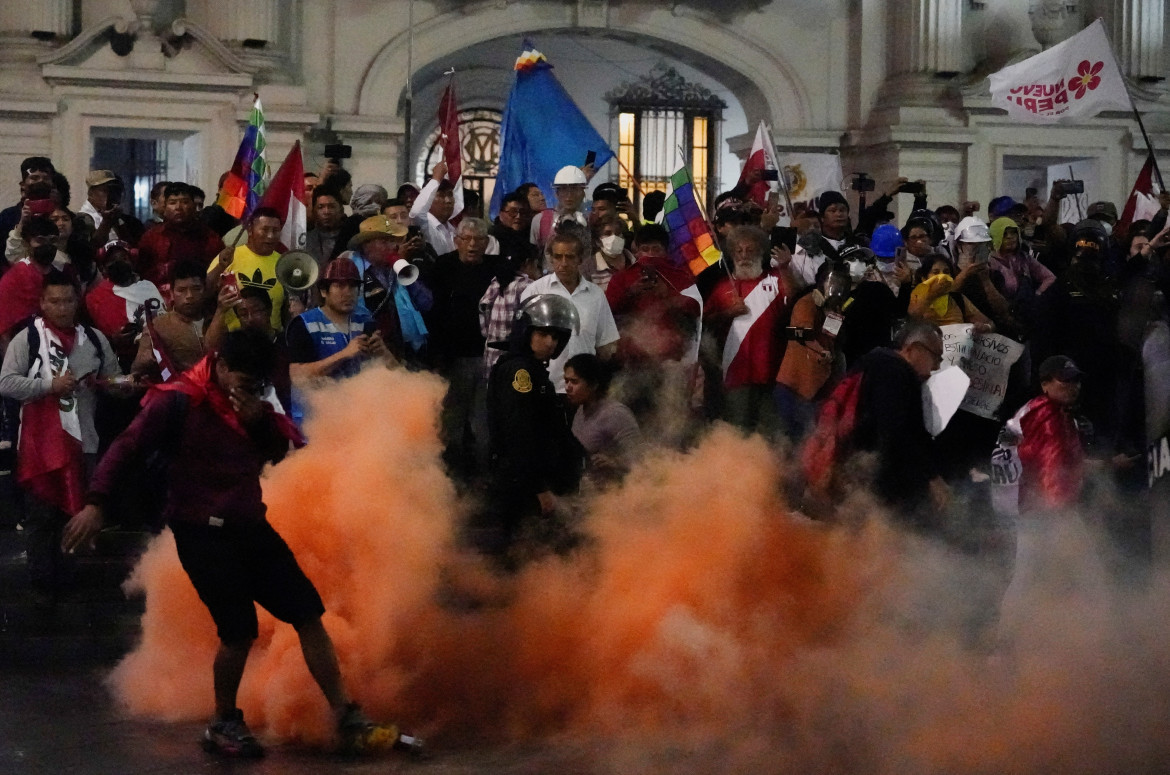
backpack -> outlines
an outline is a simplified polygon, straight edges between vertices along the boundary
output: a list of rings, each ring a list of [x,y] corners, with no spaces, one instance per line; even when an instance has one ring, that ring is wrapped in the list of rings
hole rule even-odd
[[[34,323],[35,317],[28,320],[26,328],[28,341],[28,350],[30,354],[29,371],[39,358],[40,348],[39,333]],[[85,335],[93,345],[97,353],[98,365],[98,372],[99,376],[104,369],[105,353],[100,340],[92,327],[84,323],[80,323]]]
[[[815,492],[826,495],[830,491],[837,466],[847,453],[850,439],[856,425],[859,401],[861,394],[862,372],[858,370],[845,376],[821,406],[818,414],[816,426],[801,450],[801,465],[807,484]]]

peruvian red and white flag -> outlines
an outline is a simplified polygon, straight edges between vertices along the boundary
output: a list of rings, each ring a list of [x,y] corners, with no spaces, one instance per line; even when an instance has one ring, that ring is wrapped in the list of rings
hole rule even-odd
[[[993,103],[1018,120],[1033,123],[1049,123],[1068,122],[1095,116],[1106,109],[1131,111],[1133,106],[1101,19],[1067,40],[1043,52],[988,76]]]
[[[459,132],[458,111],[455,96],[453,77],[441,97],[438,113],[438,120],[440,133],[439,142],[443,149],[443,159],[448,169],[446,178],[452,184],[455,203],[451,222],[457,225],[464,207],[461,156],[462,150]]]
[[[281,242],[287,250],[303,250],[306,243],[307,215],[307,205],[304,192],[304,175],[301,148],[298,140],[289,152],[277,173],[272,179],[258,206],[263,207],[272,207],[280,213],[283,219]]]
[[[755,136],[750,154],[743,167],[739,181],[740,185],[744,183],[752,172],[768,170],[779,171],[779,167],[775,152],[775,146],[770,133],[765,123],[761,120]],[[750,188],[748,198],[762,207],[766,207],[769,194],[779,191],[779,183],[775,180],[757,180]]]
[[[1118,222],[1117,227],[1130,224],[1139,220],[1150,220],[1160,211],[1160,204],[1158,198],[1159,188],[1154,181],[1154,157],[1149,154],[1136,180]]]

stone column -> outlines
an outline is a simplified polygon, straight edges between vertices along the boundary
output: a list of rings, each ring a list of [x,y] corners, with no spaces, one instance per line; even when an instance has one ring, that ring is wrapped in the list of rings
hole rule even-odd
[[[48,34],[59,37],[70,37],[73,32],[73,0],[36,0],[36,2],[8,2],[0,3],[0,35],[6,36],[16,34]]]
[[[1165,76],[1163,49],[1165,22],[1164,0],[1112,0],[1111,17],[1107,22],[1117,60],[1122,72],[1133,78],[1143,80],[1163,80]]]
[[[891,36],[888,47],[888,73],[892,75],[905,74],[951,75],[964,71],[963,0],[891,0],[888,8]]]
[[[884,44],[886,72],[874,113],[870,114],[870,121],[889,123],[921,122],[934,123],[944,120],[940,112],[947,100],[950,78],[967,70],[969,42],[964,39],[964,22],[967,0],[887,0],[884,19],[887,36]],[[911,119],[903,113],[910,108],[931,110],[933,117],[919,115]]]

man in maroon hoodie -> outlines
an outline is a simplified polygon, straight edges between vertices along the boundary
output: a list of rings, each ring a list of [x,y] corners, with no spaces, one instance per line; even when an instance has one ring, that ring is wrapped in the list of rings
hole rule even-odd
[[[399,733],[396,727],[373,724],[350,698],[343,685],[334,646],[320,619],[325,609],[315,587],[302,572],[288,546],[267,521],[259,478],[265,464],[283,459],[290,442],[303,443],[293,424],[264,399],[275,359],[274,348],[266,335],[248,328],[224,335],[218,354],[210,354],[179,379],[156,387],[131,426],[113,442],[92,478],[86,503],[64,529],[63,548],[70,552],[91,543],[103,522],[103,508],[123,475],[145,454],[160,449],[170,458],[171,472],[164,515],[171,527],[181,563],[216,624],[221,644],[213,665],[216,716],[205,732],[204,745],[208,750],[232,756],[257,757],[264,753],[236,705],[236,697],[251,646],[259,634],[254,602],[297,629],[305,661],[333,709],[342,745],[354,751],[418,746],[416,739]]]

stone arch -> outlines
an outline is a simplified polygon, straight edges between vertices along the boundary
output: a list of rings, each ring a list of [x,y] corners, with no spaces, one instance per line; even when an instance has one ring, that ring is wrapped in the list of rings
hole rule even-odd
[[[811,105],[808,92],[796,71],[766,46],[722,25],[716,17],[686,9],[634,15],[616,25],[582,23],[574,5],[512,2],[501,8],[499,2],[487,2],[477,6],[444,13],[415,24],[415,52],[426,51],[427,61],[415,61],[415,71],[472,45],[505,37],[520,38],[526,34],[585,33],[646,45],[695,66],[726,86],[743,105],[750,128],[763,119],[778,129],[812,129]],[[408,32],[403,31],[390,40],[373,58],[363,75],[354,112],[364,116],[398,115],[406,86]]]

